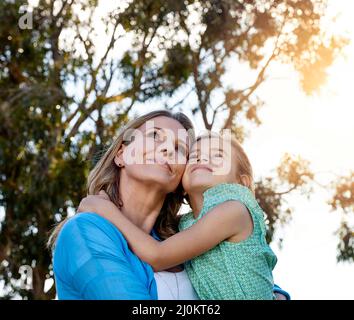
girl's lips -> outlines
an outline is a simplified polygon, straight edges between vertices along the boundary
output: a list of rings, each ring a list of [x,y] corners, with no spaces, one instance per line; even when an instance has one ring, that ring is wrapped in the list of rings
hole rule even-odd
[[[203,165],[198,165],[196,166],[191,169],[191,173],[192,173],[197,170],[200,169],[206,170],[210,172],[214,172],[213,171],[210,167]]]

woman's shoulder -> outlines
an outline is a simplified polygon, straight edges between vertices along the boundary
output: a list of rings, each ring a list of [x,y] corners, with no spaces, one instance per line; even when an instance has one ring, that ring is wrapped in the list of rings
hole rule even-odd
[[[64,225],[66,226],[72,224],[81,224],[86,225],[97,224],[102,225],[111,224],[108,220],[94,212],[81,212],[76,214],[69,218],[68,222]]]
[[[127,276],[122,278],[124,278],[125,283],[129,282],[128,278],[132,280],[131,273],[135,265],[130,258],[133,254],[129,249],[126,241],[119,230],[107,220],[100,216],[94,213],[80,213],[70,218],[65,224],[61,230],[54,248],[53,255],[53,269],[57,280],[62,284],[64,283],[74,290],[80,288],[80,296],[90,281],[94,279],[103,279],[107,276],[113,277],[117,282],[117,274],[123,274]],[[112,292],[100,293],[96,292],[93,294],[96,298],[100,294],[109,296],[113,292],[117,292],[112,289]],[[119,283],[115,282],[119,288]]]
[[[119,230],[107,220],[94,213],[79,213],[70,218],[63,226],[59,234],[53,250],[53,266],[57,274],[60,273],[73,275],[78,270],[89,261],[96,259],[119,259],[124,261],[128,248],[127,242]]]
[[[69,218],[67,222],[63,225],[62,232],[66,230],[74,230],[81,233],[87,229],[107,230],[108,231],[113,224],[112,224],[106,219],[95,213],[89,212],[84,212],[76,214],[75,215]]]
[[[63,243],[74,244],[74,243],[86,246],[85,242],[97,246],[107,246],[107,244],[113,244],[116,249],[118,244],[126,244],[126,241],[122,234],[111,222],[95,213],[87,212],[76,214],[65,223],[59,234],[56,246]]]

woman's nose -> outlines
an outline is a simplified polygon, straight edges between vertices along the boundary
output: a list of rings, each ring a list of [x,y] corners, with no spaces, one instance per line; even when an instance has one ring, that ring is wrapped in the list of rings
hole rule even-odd
[[[174,152],[174,148],[170,146],[166,147],[167,146],[163,146],[165,147],[160,150],[163,154],[165,156],[169,157],[173,156]]]

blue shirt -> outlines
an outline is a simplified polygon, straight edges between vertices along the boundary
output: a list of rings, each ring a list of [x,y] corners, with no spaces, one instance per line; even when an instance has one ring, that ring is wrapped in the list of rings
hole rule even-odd
[[[89,300],[157,300],[157,288],[152,267],[137,257],[129,248],[127,242],[119,230],[110,222],[104,218],[94,213],[80,213],[71,218],[63,227],[59,234],[53,254],[53,267],[58,298],[66,300],[78,300],[82,299]],[[275,286],[273,291],[284,294],[289,299],[291,298],[286,292]]]
[[[127,242],[119,230],[109,221],[94,213],[80,213],[71,218],[63,227],[58,237],[53,254],[53,266],[58,298],[67,300],[86,299],[114,299],[137,300],[157,299],[157,289],[153,271],[151,266],[139,259],[128,247]]]

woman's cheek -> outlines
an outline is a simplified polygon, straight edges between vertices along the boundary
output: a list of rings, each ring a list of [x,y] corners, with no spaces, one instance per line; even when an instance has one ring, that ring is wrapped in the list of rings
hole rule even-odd
[[[185,170],[185,165],[183,165],[179,164],[181,165],[176,165],[176,176],[178,177],[178,181],[180,182],[184,174]]]

